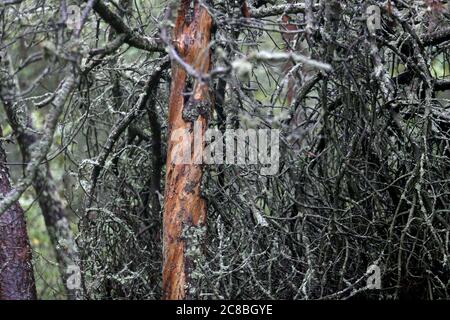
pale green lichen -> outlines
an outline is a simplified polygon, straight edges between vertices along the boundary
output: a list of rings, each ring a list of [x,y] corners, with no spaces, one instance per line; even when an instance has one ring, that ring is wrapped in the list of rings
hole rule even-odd
[[[186,282],[186,288],[188,293],[191,297],[199,293],[195,290],[198,286],[192,284],[200,282],[203,278],[204,274],[203,266],[207,263],[205,257],[202,251],[202,248],[206,233],[206,226],[204,225],[192,226],[194,225],[188,225],[183,228],[181,237],[184,241],[185,245],[185,255],[187,274],[188,279]]]

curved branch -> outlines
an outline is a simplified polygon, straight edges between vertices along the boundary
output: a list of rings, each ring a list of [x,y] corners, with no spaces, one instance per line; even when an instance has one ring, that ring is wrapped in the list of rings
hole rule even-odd
[[[107,23],[113,27],[118,34],[125,34],[124,42],[128,44],[133,47],[151,52],[164,52],[164,47],[159,44],[156,40],[140,35],[134,31],[127,25],[125,23],[121,17],[112,11],[100,0],[96,0],[93,5],[94,11],[98,13],[101,18]]]

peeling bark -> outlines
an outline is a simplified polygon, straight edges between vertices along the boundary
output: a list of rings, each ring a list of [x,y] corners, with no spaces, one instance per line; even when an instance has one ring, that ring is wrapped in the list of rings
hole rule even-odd
[[[173,60],[172,65],[172,81],[169,102],[169,137],[166,164],[166,177],[163,224],[164,241],[163,286],[163,299],[188,299],[196,296],[197,292],[194,284],[201,255],[201,244],[204,237],[204,225],[206,217],[206,204],[200,193],[200,187],[202,176],[202,168],[200,164],[177,164],[175,160],[183,155],[186,150],[194,145],[194,123],[182,116],[185,105],[199,109],[210,103],[207,85],[195,79],[191,89],[189,83],[189,78],[184,68]],[[211,30],[212,20],[207,10],[196,1],[188,0],[182,0],[179,9],[173,32],[173,42],[180,57],[200,74],[208,72],[210,65],[210,51],[208,47],[211,36]],[[207,123],[207,114],[203,112],[197,112],[195,121],[203,136]],[[173,139],[176,132],[187,132],[188,137],[179,143]],[[192,90],[190,96],[185,95]]]
[[[24,214],[22,209],[18,202],[16,202],[0,216],[0,300],[32,300],[36,299],[36,292],[33,271],[31,249],[28,238]],[[6,166],[6,155],[0,140],[0,193],[1,197],[9,193],[11,189],[8,170]],[[0,137],[4,136],[3,135],[0,127]]]

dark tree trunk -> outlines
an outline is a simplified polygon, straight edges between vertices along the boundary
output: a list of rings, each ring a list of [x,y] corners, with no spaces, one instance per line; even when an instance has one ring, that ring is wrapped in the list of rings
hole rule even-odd
[[[31,249],[28,238],[25,220],[23,211],[19,203],[16,203],[4,212],[0,214],[0,300],[31,300],[36,299],[36,292],[33,271]],[[0,197],[6,195],[11,189],[9,178],[9,173],[6,164],[6,155],[0,140]],[[0,137],[3,136],[0,127]]]
[[[35,178],[32,184],[36,194],[38,203],[42,213],[50,240],[53,246],[58,264],[61,277],[68,299],[76,299],[81,298],[81,289],[69,289],[67,282],[70,275],[68,272],[70,266],[76,266],[79,262],[79,258],[76,246],[63,203],[60,198],[51,173],[48,163],[46,163],[38,170]],[[21,115],[13,105],[19,89],[11,76],[2,79],[0,99],[3,103],[9,123],[14,132],[22,154],[23,161],[25,165],[31,161],[31,149],[34,144],[38,142],[39,138],[33,127],[32,119],[25,110]]]

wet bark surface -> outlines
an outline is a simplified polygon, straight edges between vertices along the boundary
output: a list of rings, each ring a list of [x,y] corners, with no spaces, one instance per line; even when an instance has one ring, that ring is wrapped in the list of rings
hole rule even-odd
[[[31,249],[28,238],[25,220],[23,211],[19,203],[16,203],[3,213],[0,213],[0,300],[31,300],[36,299],[36,292],[33,271]],[[9,172],[6,166],[6,155],[0,140],[0,194],[1,198],[11,190],[11,185],[9,179]],[[2,137],[1,128],[0,130],[0,137]]]
[[[195,108],[209,104],[208,91],[207,85],[196,79],[192,80],[193,84],[189,85],[190,79],[183,67],[172,61],[172,81],[169,102],[169,138],[166,165],[166,177],[163,224],[164,240],[163,287],[163,299],[183,299],[196,297],[195,276],[198,266],[206,216],[206,207],[200,193],[200,187],[202,176],[202,169],[201,164],[190,163],[185,165],[177,163],[187,149],[194,150],[194,124],[199,127],[203,137],[207,122],[207,115],[203,112],[198,112],[195,121],[186,120],[183,116],[183,108],[188,105]],[[182,0],[173,32],[173,43],[180,57],[200,74],[206,73],[210,66],[210,51],[208,47],[211,35],[211,28],[212,20],[207,10],[196,1]],[[175,134],[182,132],[187,132],[187,136],[180,141],[175,139]],[[192,158],[200,155],[193,153]]]

